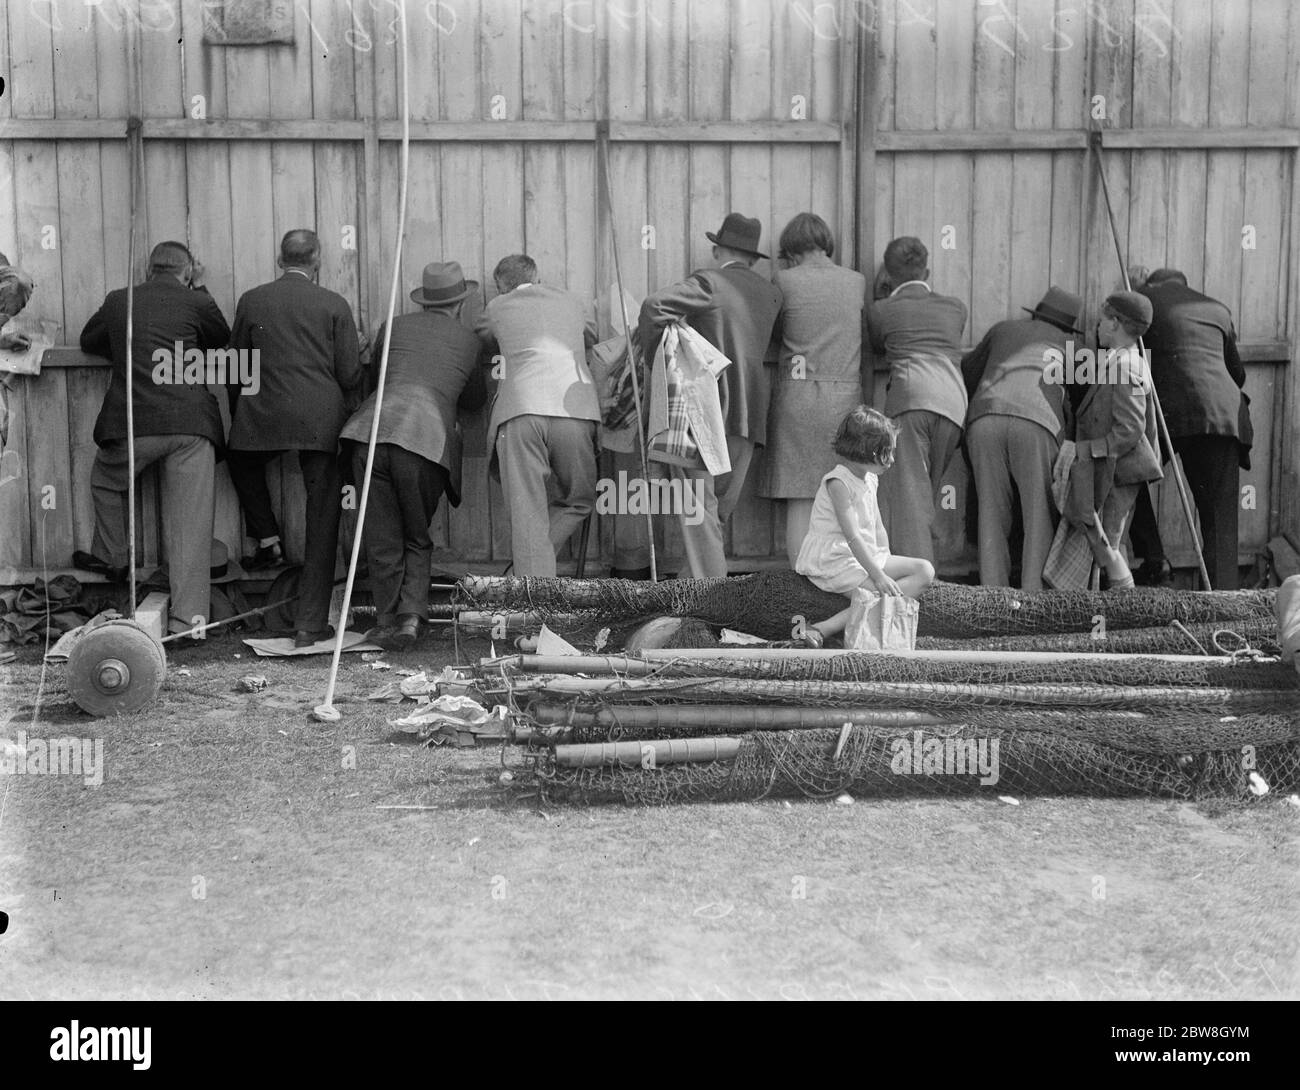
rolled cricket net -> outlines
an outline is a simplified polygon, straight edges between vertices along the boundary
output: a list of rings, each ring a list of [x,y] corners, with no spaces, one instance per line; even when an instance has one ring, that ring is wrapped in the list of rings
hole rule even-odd
[[[1277,623],[1273,615],[1275,591],[1197,592],[1154,587],[1110,592],[1071,591],[1024,592],[1008,588],[963,586],[938,582],[920,600],[917,647],[960,646],[969,639],[1004,649],[1115,650],[1179,654],[1215,653],[1214,636],[1218,632],[1231,648],[1276,646]],[[768,640],[783,640],[849,606],[848,598],[820,590],[805,578],[787,570],[726,579],[640,581],[467,577],[457,587],[457,608],[516,621],[522,630],[536,630],[542,623],[577,646],[617,649],[633,629],[656,617],[692,618],[716,632],[727,628]],[[689,646],[709,645],[697,629],[690,629]]]

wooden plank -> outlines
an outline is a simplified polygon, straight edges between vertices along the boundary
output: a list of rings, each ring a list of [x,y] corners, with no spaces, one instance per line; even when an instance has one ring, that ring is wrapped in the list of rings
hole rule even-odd
[[[28,565],[32,554],[30,509],[31,473],[28,446],[39,442],[37,427],[29,428],[26,405],[28,387],[38,381],[40,377],[4,375],[0,380],[0,407],[7,408],[7,429],[0,444],[3,449],[5,471],[17,473],[17,477],[0,486],[0,523],[6,530],[0,534],[0,565]]]
[[[93,438],[94,425],[109,384],[110,373],[107,368],[91,367],[76,367],[66,371],[67,404],[73,536],[74,547],[90,551],[93,537],[94,516],[90,477],[97,448]]]
[[[17,119],[55,118],[54,57],[52,23],[44,14],[19,11],[16,5],[6,5],[10,66],[6,74],[6,94],[10,99],[16,140],[18,130],[30,127]],[[27,138],[37,138],[34,133]]]
[[[516,144],[495,142],[483,150],[483,265],[488,298],[494,293],[489,283],[492,270],[501,257],[523,251],[526,244],[522,187],[517,183],[523,174],[523,148]],[[520,60],[522,53],[520,6],[517,0],[494,0],[483,4],[479,42],[480,67],[485,111],[491,111],[495,96],[500,96],[507,115],[503,121],[484,120],[488,126],[517,122],[522,116],[523,94]],[[511,556],[509,516],[499,484],[493,479],[490,488],[493,560],[506,561]]]
[[[74,508],[68,423],[68,395],[67,372],[53,371],[37,377],[27,385],[25,407],[31,421],[39,421],[39,430],[29,433],[26,463],[30,471],[27,482],[33,562],[55,564],[70,561],[73,548],[73,516]]]

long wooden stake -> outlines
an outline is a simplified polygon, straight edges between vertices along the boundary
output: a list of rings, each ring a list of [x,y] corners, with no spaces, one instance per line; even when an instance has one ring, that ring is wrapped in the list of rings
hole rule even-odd
[[[605,120],[597,123],[598,171],[603,179],[603,197],[610,212],[610,234],[616,281],[625,334],[627,341],[628,365],[632,383],[639,453],[643,480],[649,488],[649,475],[645,431],[645,425],[640,387],[640,364],[634,343],[621,272],[620,252],[613,218],[614,206],[609,167],[609,123]],[[648,508],[646,514],[651,582],[657,582],[657,563],[653,517]]]
[[[1173,446],[1152,376],[1149,389],[1158,425],[1160,440],[1170,452],[1170,462],[1180,503],[1194,548],[1203,589],[1208,590],[1212,589],[1202,550],[1180,459]],[[1096,151],[1095,157],[1113,240],[1125,290],[1132,290],[1110,196],[1105,168],[1102,158],[1102,132],[1095,130],[1090,133],[1090,140]],[[1147,358],[1143,340],[1139,336],[1138,347],[1143,359]]]

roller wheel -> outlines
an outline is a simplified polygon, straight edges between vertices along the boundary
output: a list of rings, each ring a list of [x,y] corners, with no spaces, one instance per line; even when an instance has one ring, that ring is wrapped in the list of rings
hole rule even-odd
[[[65,674],[69,692],[76,704],[89,714],[101,717],[135,712],[154,700],[160,691],[166,673],[166,661],[162,644],[134,622],[125,619],[109,621],[86,632],[74,644],[66,663]]]

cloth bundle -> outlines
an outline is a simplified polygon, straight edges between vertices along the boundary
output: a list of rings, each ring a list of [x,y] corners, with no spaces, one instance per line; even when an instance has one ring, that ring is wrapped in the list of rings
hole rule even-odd
[[[64,633],[81,626],[89,615],[80,608],[82,589],[77,580],[69,575],[60,575],[47,582],[38,578],[32,587],[18,587],[0,592],[0,643],[27,644],[48,638],[54,640]]]
[[[652,460],[695,468],[702,467],[715,477],[730,472],[731,465],[716,378],[732,362],[691,327],[678,323],[666,328],[655,356],[650,384],[648,439],[649,456]]]

